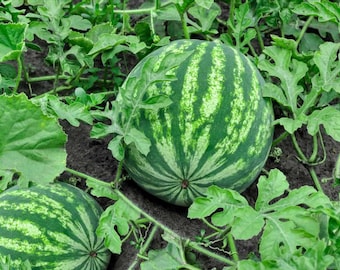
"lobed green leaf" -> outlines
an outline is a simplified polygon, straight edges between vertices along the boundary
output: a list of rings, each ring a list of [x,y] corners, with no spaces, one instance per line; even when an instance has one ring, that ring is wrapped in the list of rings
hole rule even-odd
[[[107,208],[103,213],[100,218],[98,227],[96,231],[97,235],[104,238],[105,245],[112,253],[116,254],[120,254],[122,250],[122,243],[121,236],[127,235],[130,229],[129,222],[136,220],[140,217],[140,213],[133,209],[122,200],[118,200],[112,205]]]
[[[11,23],[5,24],[1,23],[0,26],[0,62],[6,62],[4,61],[15,60],[19,58],[22,53],[24,49],[25,44],[24,42],[27,25],[19,23]]]
[[[313,78],[313,87],[321,88],[324,91],[328,92],[333,89],[340,94],[340,67],[338,57],[339,52],[340,48],[340,43],[335,43],[327,42],[319,46],[320,50],[316,52],[313,58],[313,61],[319,70],[319,74],[315,75]]]
[[[320,130],[320,125],[323,125],[327,134],[329,135],[335,140],[339,142],[340,140],[340,111],[332,106],[328,106],[320,110],[316,110],[313,112],[308,116],[308,120],[307,129],[309,134],[313,136],[314,135]]]
[[[283,92],[280,96],[285,96],[286,99],[283,101],[282,105],[286,106],[287,104],[291,112],[297,113],[298,105],[297,107],[298,100],[298,96],[304,91],[303,87],[299,84],[300,80],[305,76],[308,69],[307,65],[303,62],[293,59],[292,58],[292,51],[287,49],[280,48],[273,46],[267,47],[263,51],[271,60],[261,59],[258,65],[259,69],[266,71],[271,76],[280,79],[280,85]],[[270,95],[267,90],[266,95]],[[276,87],[276,91],[278,90]]]
[[[19,176],[19,183],[26,184],[30,181],[43,184],[51,182],[63,171],[66,165],[66,152],[65,150],[66,136],[57,120],[44,115],[40,108],[32,103],[23,93],[19,95],[11,96],[0,95],[0,172],[9,171],[16,172]]]
[[[323,0],[319,1],[304,1],[300,4],[295,7],[294,7],[293,11],[298,14],[306,16],[316,16],[320,22],[324,22],[331,21],[336,23],[340,23],[340,8],[339,3]]]
[[[148,253],[148,260],[140,264],[141,270],[158,270],[160,269],[169,270],[185,268],[186,263],[185,259],[181,256],[181,252],[179,248],[175,244],[169,243],[166,248],[158,250],[150,250]]]

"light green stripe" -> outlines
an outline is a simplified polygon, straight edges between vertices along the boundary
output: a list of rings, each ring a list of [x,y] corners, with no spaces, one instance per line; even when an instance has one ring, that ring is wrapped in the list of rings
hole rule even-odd
[[[0,216],[1,231],[6,230],[9,232],[13,232],[14,233],[18,231],[23,234],[25,235],[25,234],[32,238],[34,238],[38,239],[42,238],[42,241],[46,241],[45,235],[44,228],[42,228],[36,224],[30,221],[25,219],[23,220],[19,219],[15,219],[11,217],[6,217]]]
[[[190,60],[183,82],[182,95],[180,103],[179,127],[180,127],[181,139],[182,144],[184,153],[191,151],[192,145],[192,140],[194,136],[195,131],[192,123],[193,123],[195,119],[194,114],[194,105],[197,99],[198,94],[197,93],[200,88],[198,83],[199,81],[199,68],[201,60],[203,56],[206,52],[206,48],[208,45],[208,43],[201,43],[196,49]],[[188,172],[184,173],[188,175]]]
[[[200,117],[204,123],[212,122],[213,118],[212,118],[221,105],[222,97],[222,91],[224,88],[224,80],[225,75],[223,73],[225,69],[225,64],[226,60],[225,57],[224,52],[221,46],[216,45],[212,50],[211,54],[212,58],[212,62],[210,71],[208,73],[208,81],[209,85],[205,95],[204,94],[203,99],[202,106],[200,112],[201,112]]]
[[[138,168],[134,166],[128,167],[128,170],[138,177],[135,178],[138,179],[139,174],[141,179],[145,178],[145,172],[151,175],[156,179],[165,183],[167,182],[172,183],[177,180],[183,176],[177,164],[170,169],[174,170],[170,175],[166,170],[162,168],[156,168],[146,160],[146,158],[135,150],[133,155],[137,158]],[[170,154],[169,151],[173,151],[173,147],[167,148],[170,150],[166,150],[167,145],[163,145],[162,147],[159,146],[167,163],[170,164],[174,164],[176,155]],[[170,157],[172,158],[170,161]]]
[[[5,249],[15,250],[13,251],[31,254],[35,254],[37,257],[41,255],[41,249],[44,248],[44,253],[54,254],[56,256],[68,254],[71,251],[67,249],[64,250],[56,243],[44,245],[31,243],[24,239],[16,239],[0,237],[0,246],[5,247],[7,248]]]
[[[171,112],[169,115],[169,110],[170,109],[166,108],[163,110],[165,119],[159,119],[159,112],[150,111],[146,111],[146,118],[150,121],[153,135],[156,139],[157,138],[165,137],[167,140],[166,144],[172,144],[172,126],[171,124],[172,116]],[[186,51],[191,44],[192,43],[188,41],[178,46],[174,44],[172,46],[168,46],[159,56],[159,60],[157,62],[156,66],[160,67],[159,66],[163,59],[170,53],[173,55],[176,54],[181,54]],[[156,85],[152,85],[148,90],[148,94],[151,98],[151,96],[156,96],[160,94],[164,94],[170,97],[174,94],[173,92],[177,90],[172,88],[172,81],[165,81],[162,85],[161,91]],[[168,134],[162,134],[165,129]],[[173,70],[172,73],[175,74],[176,70]],[[178,92],[182,89],[177,89]]]
[[[167,176],[170,177],[174,179],[179,178],[183,178],[186,176],[184,176],[182,171],[179,166],[178,161],[176,158],[178,158],[178,154],[176,150],[174,145],[170,139],[172,138],[170,137],[159,137],[159,139],[156,143],[156,147],[161,156],[162,156],[169,167],[172,171],[172,177],[171,175]],[[167,171],[162,172],[166,175],[167,175]]]
[[[83,241],[84,250],[85,249],[90,250],[94,248],[96,240],[95,238],[95,234],[91,232],[95,232],[96,228],[95,228],[93,223],[89,215],[88,216],[88,211],[92,211],[92,209],[86,209],[82,206],[77,206],[77,210],[80,215],[80,220],[84,223],[86,227],[85,228],[79,224],[77,232],[79,231],[79,235],[78,233],[74,233],[79,239]]]
[[[242,159],[238,159],[235,163],[231,164],[226,167],[225,166],[227,162],[227,160],[225,159],[221,159],[221,156],[219,152],[219,155],[213,155],[208,159],[206,161],[199,171],[195,174],[194,179],[191,180],[197,182],[209,183],[213,183],[222,180],[220,179],[225,179],[234,175],[236,175],[245,168],[246,168],[247,163]],[[216,172],[216,168],[217,169],[221,167],[225,167],[222,171]],[[213,174],[210,177],[209,174]]]
[[[266,106],[264,106],[264,108],[262,112],[262,115],[263,119],[267,119],[258,127],[257,135],[254,144],[248,148],[248,155],[249,157],[253,156],[258,155],[263,151],[263,145],[269,140],[272,135],[271,120],[270,113],[271,115],[271,110]],[[270,146],[269,149],[267,150],[270,150]]]
[[[201,136],[197,139],[196,144],[195,150],[192,155],[188,158],[190,159],[189,164],[189,169],[186,176],[185,175],[185,179],[191,179],[196,177],[196,172],[198,168],[200,161],[201,161],[204,154],[209,146],[210,135],[211,129],[210,131],[211,125],[207,125],[201,132]],[[191,153],[187,153],[188,155]]]
[[[241,58],[238,53],[234,49],[234,53],[235,67],[233,73],[234,82],[231,100],[231,110],[230,115],[225,118],[227,130],[227,134],[226,138],[217,144],[217,148],[225,148],[225,153],[230,155],[234,153],[238,147],[241,141],[239,136],[240,134],[239,124],[244,121],[244,111],[246,107],[244,100],[244,90],[242,84],[243,75],[245,70]]]
[[[224,87],[224,77],[225,65],[226,59],[223,50],[221,46],[217,45],[213,47],[211,54],[212,60],[211,68],[208,73],[208,88],[202,99],[202,105],[200,109],[200,118],[193,123],[193,132],[197,134],[198,129],[205,125],[204,129],[200,133],[200,137],[196,139],[192,140],[193,150],[193,155],[189,157],[189,170],[187,174],[186,178],[192,178],[194,173],[198,168],[200,162],[208,147],[209,147],[210,139],[211,126],[213,122],[214,116],[219,111],[221,104],[222,98],[222,94]],[[188,151],[187,154],[191,154]]]
[[[35,191],[31,190],[14,190],[11,194],[27,199],[27,202],[23,202],[19,204],[14,204],[4,201],[0,203],[0,207],[4,209],[10,209],[13,211],[24,211],[28,213],[33,213],[40,214],[49,218],[50,219],[54,219],[54,218],[58,219],[61,224],[66,227],[69,222],[72,221],[72,214],[68,211],[66,211],[63,204],[56,201],[52,199],[47,196]],[[49,211],[53,208],[53,212]]]

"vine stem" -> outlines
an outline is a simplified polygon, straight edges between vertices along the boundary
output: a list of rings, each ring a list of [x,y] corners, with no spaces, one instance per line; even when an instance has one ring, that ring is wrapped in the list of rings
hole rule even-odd
[[[314,18],[314,16],[310,16],[305,23],[302,29],[301,30],[299,35],[296,41],[296,48],[297,48],[305,33],[307,29],[311,23]]]
[[[318,137],[316,133],[313,137],[313,151],[309,159],[310,164],[311,163],[315,163],[317,159],[318,149],[319,149],[318,144]]]
[[[294,147],[296,152],[297,152],[299,159],[303,161],[305,163],[309,162],[308,161],[307,157],[305,155],[301,149],[297,141],[295,134],[291,134],[291,137],[293,144]]]
[[[237,250],[234,239],[231,233],[229,233],[227,234],[228,244],[233,258],[235,262],[239,261],[238,251]]]
[[[18,91],[21,79],[23,67],[23,64],[21,56],[20,56],[17,58],[18,72],[16,79],[16,83],[15,87],[13,91],[14,93],[18,93],[16,92]]]
[[[256,24],[255,28],[257,35],[258,42],[260,47],[260,54],[263,51],[265,46],[264,47],[264,42],[262,37],[261,32],[257,24]]]
[[[142,246],[139,251],[136,258],[129,267],[128,270],[133,270],[138,264],[140,260],[140,258],[144,259],[148,258],[145,255],[146,252],[151,244],[154,237],[159,228],[156,224],[155,226],[153,226],[150,232],[146,241]]]
[[[323,192],[324,194],[324,192],[321,185],[317,175],[315,171],[314,167],[309,167],[308,169],[317,190]]]
[[[186,39],[190,39],[190,35],[188,30],[186,18],[186,14],[181,12],[178,9],[178,13],[179,12],[182,25],[183,32],[185,40]]]
[[[286,131],[285,131],[281,134],[280,135],[280,136],[275,139],[274,140],[272,144],[272,147],[275,147],[277,145],[287,137],[289,136],[289,133]]]
[[[297,153],[299,158],[302,162],[307,168],[317,190],[323,192],[324,194],[324,192],[321,185],[317,175],[315,171],[314,167],[311,166],[310,160],[308,160],[308,159],[302,151],[300,147],[294,134],[291,135],[291,136],[294,147]],[[314,148],[318,147],[317,138],[315,134],[313,137],[313,149],[312,158],[315,159],[316,159],[316,155],[317,149]],[[315,158],[314,156],[315,154]]]
[[[228,265],[236,265],[233,261],[225,257],[215,253],[203,247],[199,244],[188,239],[183,238],[168,227],[160,222],[150,215],[143,210],[134,203],[119,190],[117,189],[113,189],[112,192],[116,194],[118,198],[125,202],[130,208],[139,213],[146,218],[156,226],[160,228],[165,232],[171,235],[175,238],[180,239],[183,241],[186,241],[188,247],[189,247],[209,257],[219,261]],[[100,185],[106,184],[112,188],[112,183],[108,183],[98,179],[86,174],[69,168],[65,168],[65,172],[66,171],[73,174],[85,179],[89,179],[93,182],[97,182],[99,186]],[[115,177],[117,178],[118,173]]]

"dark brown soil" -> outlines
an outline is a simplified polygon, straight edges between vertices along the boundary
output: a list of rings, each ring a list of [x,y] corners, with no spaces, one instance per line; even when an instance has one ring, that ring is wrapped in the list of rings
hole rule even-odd
[[[76,128],[63,121],[62,124],[64,129],[68,136],[68,141],[66,146],[68,155],[67,162],[68,167],[90,175],[105,181],[112,181],[115,176],[117,164],[107,147],[109,138],[97,140],[90,138],[89,134],[91,127],[87,125],[83,124]],[[140,207],[153,216],[181,235],[187,238],[194,238],[204,226],[199,221],[186,219],[187,209],[167,204],[151,196],[142,190],[131,181],[125,181],[122,185],[122,191],[133,201]],[[278,168],[286,175],[292,189],[304,185],[314,185],[306,167],[297,160],[290,138],[287,138],[277,146],[283,151],[279,161],[277,161],[273,158],[269,158],[264,169]],[[325,135],[325,144],[327,151],[327,161],[316,169],[320,179],[324,178],[331,177],[337,155],[340,151],[340,144],[334,141],[329,137]],[[121,255],[112,257],[111,263],[108,269],[113,270],[126,270],[135,258],[137,250],[127,242],[123,245],[123,251]],[[42,62],[42,54],[32,52],[26,54],[26,61],[30,66],[42,68],[34,70],[33,76],[48,74],[49,71]],[[256,237],[250,241],[241,241],[237,242],[238,250],[241,258],[245,258],[249,252],[256,252],[258,243]],[[303,151],[310,153],[312,146],[312,142],[305,129],[298,132],[298,139],[302,146]],[[202,265],[202,269],[221,269],[224,267],[217,262],[198,254],[198,259]],[[333,199],[337,199],[339,190],[333,187],[330,181],[322,185],[326,193]],[[256,199],[256,182],[243,193],[252,205]],[[45,83],[33,84],[33,93],[45,92],[53,87],[50,82]],[[159,235],[155,240],[152,247],[155,248],[164,246],[165,244]],[[104,208],[108,206],[111,202],[107,200],[99,199],[99,201]],[[282,132],[281,127],[276,127],[275,138]],[[27,86],[22,85],[22,89],[27,93]],[[65,173],[64,178],[69,177]]]

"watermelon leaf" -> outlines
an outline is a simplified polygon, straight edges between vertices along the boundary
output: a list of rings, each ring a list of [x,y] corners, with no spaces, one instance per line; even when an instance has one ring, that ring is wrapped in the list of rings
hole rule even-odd
[[[219,212],[215,214],[216,220],[219,224],[217,217],[223,214],[224,216],[222,220],[225,219],[225,224],[233,220],[230,220],[234,209],[232,208],[244,207],[248,205],[248,203],[245,198],[241,196],[238,192],[228,189],[223,189],[217,186],[210,186],[207,191],[206,197],[196,199],[194,204],[189,208],[188,217],[191,218],[203,218],[208,216],[212,213],[216,211],[217,209],[222,208],[224,212]]]
[[[324,22],[331,21],[337,23],[340,21],[340,13],[339,6],[336,2],[324,1],[305,1],[298,5],[294,7],[293,12],[294,10],[294,13],[306,16],[316,16],[320,22]],[[340,27],[339,30],[340,32]]]
[[[103,213],[100,218],[98,227],[96,231],[97,235],[105,239],[105,245],[111,252],[116,254],[120,254],[123,241],[121,240],[121,236],[124,236],[128,234],[130,230],[130,222],[139,219],[140,213],[133,209],[127,204],[122,200],[117,200],[114,204],[108,207]]]
[[[328,106],[320,110],[316,110],[311,113],[312,114],[308,116],[308,122],[307,126],[308,132],[311,135],[315,135],[320,129],[320,125],[323,125],[327,134],[331,136],[336,141],[340,142],[340,111],[332,106]]]
[[[305,63],[292,58],[292,51],[287,49],[280,48],[273,46],[264,48],[264,53],[272,60],[261,59],[258,65],[259,69],[266,71],[271,76],[280,79],[280,87],[282,88],[283,94],[286,98],[287,102],[284,102],[282,105],[286,106],[288,104],[290,110],[293,114],[297,113],[297,103],[298,97],[303,91],[303,87],[299,83],[301,79],[305,76],[308,69],[307,65]],[[267,95],[268,97],[268,90]]]
[[[28,25],[17,23],[11,23],[5,24],[1,23],[0,26],[0,62],[3,62],[11,60],[16,60],[22,53],[24,48],[24,44],[25,32]]]
[[[228,44],[236,46],[240,51],[244,52],[248,51],[247,45],[250,45],[251,40],[253,40],[256,36],[256,32],[254,28],[255,24],[255,18],[252,13],[248,2],[247,2],[240,5],[234,12],[235,12],[234,16],[230,16],[227,22],[228,26],[231,30],[229,32],[221,35],[221,39]]]
[[[102,197],[109,198],[113,200],[117,200],[118,198],[116,194],[115,194],[111,185],[112,184],[103,181],[99,181],[90,177],[89,176],[86,180],[87,187],[88,186],[91,190],[91,194],[97,197]]]
[[[5,175],[8,182],[9,171],[14,172],[19,175],[19,183],[23,185],[30,181],[40,183],[45,183],[52,182],[59,174],[63,172],[66,165],[66,152],[65,150],[66,136],[61,127],[55,118],[51,118],[44,115],[40,108],[27,99],[28,98],[23,94],[12,96],[0,96],[0,173],[7,171]]]
[[[125,155],[125,151],[123,143],[122,144],[123,136],[121,135],[117,135],[109,142],[108,147],[108,148],[111,152],[114,158],[118,160],[118,161],[122,161],[123,160]]]
[[[197,5],[209,10],[213,4],[215,2],[212,0],[195,0],[195,2]]]
[[[185,268],[186,264],[185,258],[182,257],[182,253],[178,246],[172,243],[169,243],[166,248],[158,250],[150,250],[148,253],[148,261],[143,262],[140,264],[141,270],[157,270],[162,269],[166,270],[179,269]]]
[[[312,78],[313,86],[314,87],[320,88],[328,93],[332,88],[338,93],[340,93],[340,66],[337,59],[340,48],[340,43],[335,43],[327,42],[319,46],[320,50],[316,52],[313,58],[314,63],[319,68],[319,73]]]
[[[289,190],[289,186],[284,174],[277,169],[272,169],[267,177],[261,176],[258,183],[258,197],[255,204],[255,208],[250,207],[245,198],[233,190],[218,188],[213,186],[209,188],[206,197],[202,197],[196,198],[194,202],[190,207],[188,213],[188,218],[195,218],[206,219],[209,215],[213,226],[230,228],[230,232],[235,239],[242,240],[250,239],[262,231],[262,235],[260,243],[260,252],[262,261],[280,259],[283,253],[294,254],[302,247],[307,250],[313,248],[318,238],[320,231],[320,222],[318,216],[314,214],[323,207],[331,207],[331,203],[328,197],[324,193],[316,191],[313,187],[305,186],[297,189]],[[302,204],[307,207],[301,207]]]
[[[212,26],[217,17],[221,14],[221,10],[219,6],[215,3],[211,3],[211,7],[207,8],[199,5],[192,6],[189,10],[189,13],[195,18],[199,21],[200,25],[201,26],[199,30],[204,33],[217,33],[217,29],[211,29]],[[196,31],[199,29],[195,29]]]
[[[266,178],[262,176],[259,180],[258,185],[257,183],[258,191],[258,196],[256,201],[255,208],[257,210],[259,210],[268,206],[271,201],[276,198],[283,195],[285,191],[289,188],[289,185],[284,174],[280,171],[275,169],[270,171],[270,174],[268,178]]]
[[[149,139],[140,131],[134,128],[131,128],[127,133],[124,138],[126,145],[128,145],[132,143],[134,143],[138,150],[138,151],[144,155],[147,155],[150,149],[151,145],[151,143]]]
[[[150,97],[146,100],[142,101],[141,105],[138,106],[142,109],[148,109],[152,110],[157,111],[162,108],[168,107],[172,102],[170,98],[168,96],[164,95],[159,95],[151,97]]]
[[[290,134],[292,134],[302,126],[305,122],[298,119],[294,119],[286,117],[283,117],[276,120],[272,123],[276,124],[277,123],[283,126],[284,126],[285,130]]]
[[[78,128],[80,124],[80,120],[91,125],[93,120],[90,113],[85,106],[85,105],[79,102],[72,102],[71,104],[67,104],[58,99],[58,97],[49,94],[48,99],[49,111],[56,115],[59,119],[65,119],[72,125]]]
[[[10,170],[4,169],[6,170],[0,169],[0,178],[1,176],[0,185],[0,193],[5,190],[6,190],[8,186],[11,182],[14,176],[15,172],[14,172]]]

